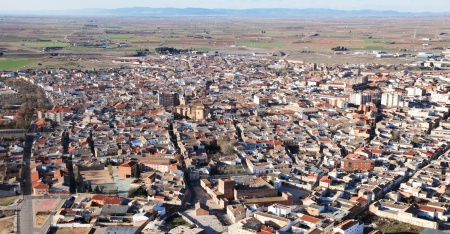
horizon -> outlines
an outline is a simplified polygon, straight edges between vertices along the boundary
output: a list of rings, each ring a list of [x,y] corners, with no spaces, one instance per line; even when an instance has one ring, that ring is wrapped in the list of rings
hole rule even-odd
[[[181,0],[174,0],[166,2],[156,1],[134,0],[132,4],[119,0],[97,0],[95,1],[81,0],[75,2],[69,1],[43,0],[38,1],[30,0],[21,0],[8,3],[3,6],[1,12],[7,12],[11,13],[20,12],[53,11],[66,11],[90,9],[103,9],[138,8],[175,8],[184,9],[191,8],[214,9],[229,9],[233,10],[256,9],[326,9],[346,11],[358,11],[362,10],[407,12],[416,13],[428,12],[435,13],[446,13],[450,7],[450,2],[446,0],[432,0],[433,3],[414,0],[398,0],[394,1],[388,0],[380,0],[376,3],[366,0],[347,0],[343,1],[327,0],[322,0],[319,2],[312,0],[305,0],[301,1],[291,0],[218,0],[211,1],[205,0],[196,0],[188,2]]]

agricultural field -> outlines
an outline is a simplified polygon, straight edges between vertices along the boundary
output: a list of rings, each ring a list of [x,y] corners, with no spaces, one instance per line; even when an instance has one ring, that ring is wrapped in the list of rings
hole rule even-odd
[[[0,69],[8,69],[6,70],[13,69],[18,69],[34,64],[34,62],[27,59],[17,58],[6,58],[4,59],[0,59]]]
[[[136,18],[91,17],[84,18],[0,17],[0,51],[3,55],[0,59],[0,70],[14,70],[28,68],[55,68],[68,65],[72,68],[111,67],[116,65],[111,63],[114,58],[130,56],[143,56],[136,51],[147,51],[146,55],[153,55],[156,47],[170,47],[213,52],[217,51],[224,54],[238,53],[249,54],[257,52],[285,54],[285,59],[303,60],[312,62],[323,61],[327,63],[361,61],[352,54],[358,51],[385,51],[389,53],[406,53],[415,54],[420,51],[439,52],[450,46],[450,26],[447,18],[426,17],[418,18],[363,18],[273,19],[269,20],[230,18]],[[332,49],[337,46],[344,47],[349,51],[337,57]],[[365,57],[369,60],[382,63],[390,63],[390,59],[380,59]]]

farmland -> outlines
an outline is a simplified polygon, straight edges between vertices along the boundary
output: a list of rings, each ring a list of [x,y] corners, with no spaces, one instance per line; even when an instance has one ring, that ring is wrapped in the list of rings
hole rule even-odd
[[[360,59],[354,57],[353,53],[359,51],[385,51],[391,53],[401,52],[414,54],[420,51],[438,51],[447,46],[450,39],[450,27],[446,22],[448,18],[349,18],[329,19],[325,18],[313,19],[274,19],[270,20],[227,18],[145,18],[137,19],[129,18],[91,17],[86,18],[0,17],[0,51],[4,54],[0,59],[0,69],[12,70],[26,68],[43,68],[62,67],[79,68],[112,67],[111,60],[118,57],[136,56],[138,51],[148,51],[144,55],[152,55],[156,47],[167,47],[225,53],[237,53],[241,54],[258,52],[287,54],[286,59],[333,62],[351,62]],[[347,55],[336,56],[331,48],[339,46],[348,48]],[[374,61],[387,64],[391,60],[370,58]]]
[[[14,58],[10,58],[6,59],[0,59],[0,69],[18,69],[33,64],[33,62],[26,59]]]

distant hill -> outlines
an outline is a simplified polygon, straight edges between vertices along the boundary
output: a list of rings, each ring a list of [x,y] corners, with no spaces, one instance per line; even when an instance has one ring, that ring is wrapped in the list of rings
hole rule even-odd
[[[355,10],[349,11],[317,8],[303,9],[271,8],[273,9],[245,9],[241,10],[235,9],[217,9],[195,8],[159,8],[137,7],[131,8],[105,9],[85,9],[75,10],[53,11],[32,11],[10,12],[0,11],[0,14],[4,14],[11,15],[15,14],[24,15],[75,15],[110,16],[137,17],[187,17],[191,16],[200,17],[261,17],[274,18],[297,17],[371,17],[389,17],[446,16],[450,16],[449,12],[440,13],[424,12],[418,13],[391,11],[359,10]]]

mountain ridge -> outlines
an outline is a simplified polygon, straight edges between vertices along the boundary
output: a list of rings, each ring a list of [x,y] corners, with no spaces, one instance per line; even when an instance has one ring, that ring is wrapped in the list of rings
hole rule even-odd
[[[404,17],[413,16],[417,17],[436,16],[450,16],[450,12],[404,12],[389,10],[382,11],[365,9],[363,10],[338,10],[326,8],[307,8],[301,9],[279,8],[262,8],[240,9],[234,9],[186,8],[161,8],[139,7],[131,7],[127,8],[106,9],[100,8],[90,8],[74,10],[42,11],[16,11],[12,12],[6,11],[0,11],[0,14],[13,15],[53,15],[58,16],[62,15],[73,16],[118,16],[141,17],[190,17],[194,16],[199,17],[251,17],[284,18],[290,18],[295,17],[299,18],[306,17],[375,17]]]

